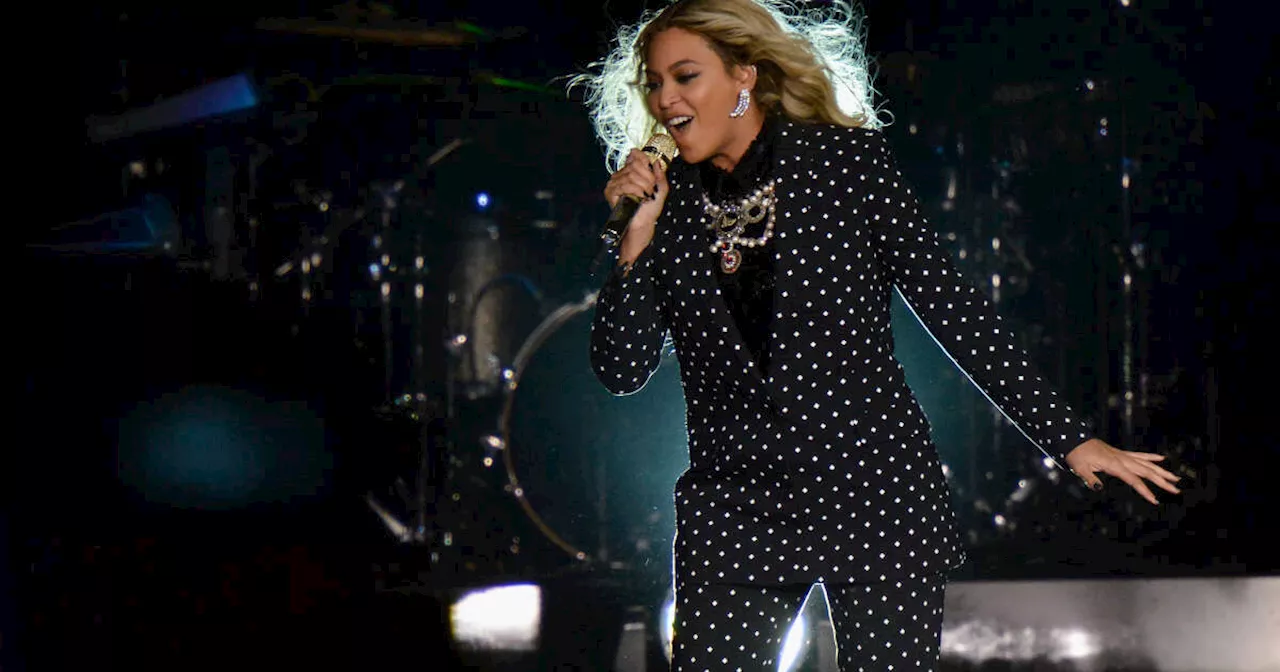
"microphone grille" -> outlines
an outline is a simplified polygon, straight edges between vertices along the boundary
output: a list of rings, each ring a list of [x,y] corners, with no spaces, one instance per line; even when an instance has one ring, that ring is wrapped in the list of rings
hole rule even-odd
[[[676,142],[670,135],[663,133],[657,133],[650,137],[642,151],[651,155],[656,155],[655,158],[660,157],[663,161],[668,163],[678,155],[678,148]]]

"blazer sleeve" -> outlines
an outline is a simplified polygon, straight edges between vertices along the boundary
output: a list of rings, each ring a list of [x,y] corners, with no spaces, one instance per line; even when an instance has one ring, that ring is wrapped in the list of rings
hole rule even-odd
[[[643,388],[658,367],[668,328],[654,271],[654,244],[650,244],[633,263],[630,273],[623,275],[621,268],[614,268],[606,279],[598,295],[590,336],[590,360],[596,377],[614,395],[632,394]]]
[[[1089,426],[1079,418],[1040,374],[986,296],[962,277],[948,252],[939,244],[937,236],[921,213],[916,196],[903,177],[885,136],[878,132],[869,132],[866,147],[859,152],[866,197],[863,206],[879,256],[892,282],[916,316],[962,371],[1038,448],[1065,469],[1065,454],[1092,436]]]

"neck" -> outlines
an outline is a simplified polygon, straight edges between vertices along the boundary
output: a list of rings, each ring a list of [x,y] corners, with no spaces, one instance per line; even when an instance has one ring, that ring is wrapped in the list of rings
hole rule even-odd
[[[748,110],[747,115],[733,121],[738,123],[738,130],[723,150],[712,156],[710,160],[714,166],[726,172],[732,172],[763,127],[764,121],[764,113],[758,108],[754,106]]]

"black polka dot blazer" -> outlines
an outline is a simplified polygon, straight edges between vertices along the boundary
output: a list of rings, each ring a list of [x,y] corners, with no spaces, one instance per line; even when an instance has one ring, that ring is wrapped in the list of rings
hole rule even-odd
[[[669,172],[671,191],[654,239],[625,277],[615,271],[600,291],[591,337],[591,358],[596,375],[615,395],[639,391],[656,368],[668,333],[677,353],[685,399],[690,467],[676,483],[675,573],[678,581],[775,583],[873,581],[895,576],[945,571],[963,562],[944,477],[925,419],[893,354],[890,312],[891,287],[896,287],[929,331],[968,375],[1045,453],[1057,460],[1089,436],[1086,427],[1040,378],[983,293],[965,282],[926,224],[881,132],[783,121],[780,128],[772,173],[779,199],[772,249],[776,277],[768,367],[763,371],[754,363],[718,287],[718,257],[709,250],[714,235],[704,227],[699,171],[677,158]]]

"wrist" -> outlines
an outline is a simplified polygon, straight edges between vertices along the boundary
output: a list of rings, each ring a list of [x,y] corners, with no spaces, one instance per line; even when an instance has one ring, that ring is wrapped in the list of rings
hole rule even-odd
[[[652,231],[650,230],[647,235],[642,236],[636,234],[635,230],[628,230],[619,246],[618,266],[634,264],[650,243],[652,238]]]

